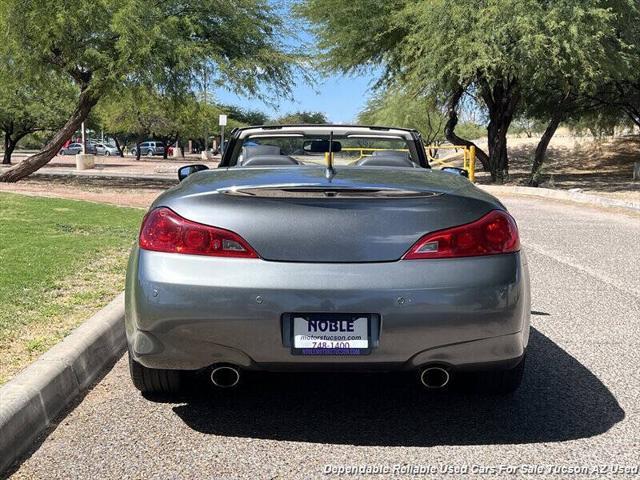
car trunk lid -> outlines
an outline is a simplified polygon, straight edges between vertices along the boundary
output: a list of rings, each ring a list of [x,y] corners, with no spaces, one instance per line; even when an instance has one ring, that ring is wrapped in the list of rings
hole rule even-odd
[[[243,178],[229,178],[225,175],[217,175],[217,182],[204,184],[205,175],[187,185],[185,196],[175,195],[155,203],[169,207],[190,220],[230,230],[242,236],[264,260],[294,262],[381,262],[396,261],[423,235],[429,232],[473,221],[500,205],[474,187],[465,179],[458,180],[454,175],[432,172],[422,169],[404,169],[402,177],[395,170],[365,175],[361,167],[350,176],[349,169],[340,169],[333,181],[325,180],[323,176],[306,174],[306,178],[289,178],[287,183],[281,181],[282,172],[277,173],[279,182],[271,176],[255,175]],[[384,178],[386,174],[397,179]]]

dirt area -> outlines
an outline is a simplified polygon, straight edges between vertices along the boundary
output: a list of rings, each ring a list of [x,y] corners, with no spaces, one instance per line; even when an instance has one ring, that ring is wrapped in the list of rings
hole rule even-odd
[[[13,192],[37,196],[66,198],[134,207],[147,208],[158,195],[168,188],[176,184],[177,180],[157,180],[118,178],[77,177],[55,176],[45,177],[39,176],[26,179],[14,184],[0,183],[0,191]]]
[[[203,161],[197,154],[182,158],[141,157],[139,161],[134,157],[96,156],[96,169],[76,172],[75,156],[57,156],[43,168],[39,170],[38,174],[14,184],[0,184],[0,191],[14,192],[37,196],[58,197],[145,208],[163,191],[177,183],[177,169],[181,166],[193,163],[203,163],[214,169],[219,164],[219,156],[210,161]],[[24,160],[25,156],[17,154],[12,158],[14,164]],[[154,178],[144,178],[144,176],[153,176]],[[65,172],[71,175],[66,177]]]
[[[543,180],[542,187],[568,190],[575,189],[588,193],[626,200],[640,200],[640,181],[632,181],[632,175],[634,162],[640,162],[640,136],[632,136],[608,138],[601,141],[588,137],[578,137],[559,134],[553,139],[549,147],[547,160],[543,168]],[[528,179],[538,138],[510,138],[509,142],[510,154],[510,175],[509,184],[525,184]],[[478,183],[489,183],[489,178],[486,173],[477,173]]]

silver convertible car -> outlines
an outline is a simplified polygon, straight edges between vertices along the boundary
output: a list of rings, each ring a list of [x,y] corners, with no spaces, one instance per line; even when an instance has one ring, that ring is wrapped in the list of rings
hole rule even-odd
[[[419,132],[407,129],[338,125],[252,127],[234,130],[218,168],[211,170],[200,164],[179,169],[180,184],[157,197],[143,221],[138,241],[131,254],[126,284],[126,323],[131,377],[135,386],[144,393],[173,393],[179,391],[187,372],[201,372],[217,387],[237,386],[243,371],[414,371],[425,388],[443,389],[458,376],[474,380],[475,385],[494,393],[513,393],[522,380],[530,326],[530,289],[527,263],[514,219],[497,199],[474,186],[460,169],[431,169]]]

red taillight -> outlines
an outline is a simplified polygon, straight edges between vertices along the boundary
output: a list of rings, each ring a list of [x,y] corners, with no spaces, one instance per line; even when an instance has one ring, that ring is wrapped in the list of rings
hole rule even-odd
[[[490,212],[478,220],[471,223],[438,231],[425,235],[415,243],[403,257],[403,259],[426,259],[464,257],[500,254],[519,251],[520,245],[517,225],[511,216],[503,211],[495,210]]]
[[[168,208],[163,207],[155,209],[148,213],[143,222],[139,238],[139,245],[142,249],[162,252],[214,256],[250,258],[258,258],[257,253],[249,246],[247,242],[238,235],[230,231],[197,223],[183,218]]]

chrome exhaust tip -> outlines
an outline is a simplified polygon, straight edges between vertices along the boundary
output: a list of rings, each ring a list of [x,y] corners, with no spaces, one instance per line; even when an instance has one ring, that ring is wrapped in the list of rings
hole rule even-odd
[[[231,388],[237,386],[240,380],[240,372],[237,368],[230,366],[218,366],[211,371],[210,377],[213,385],[219,388]]]
[[[429,389],[440,389],[445,387],[449,383],[450,379],[450,375],[448,371],[444,368],[440,367],[429,367],[424,369],[421,373],[420,378],[422,385]]]

